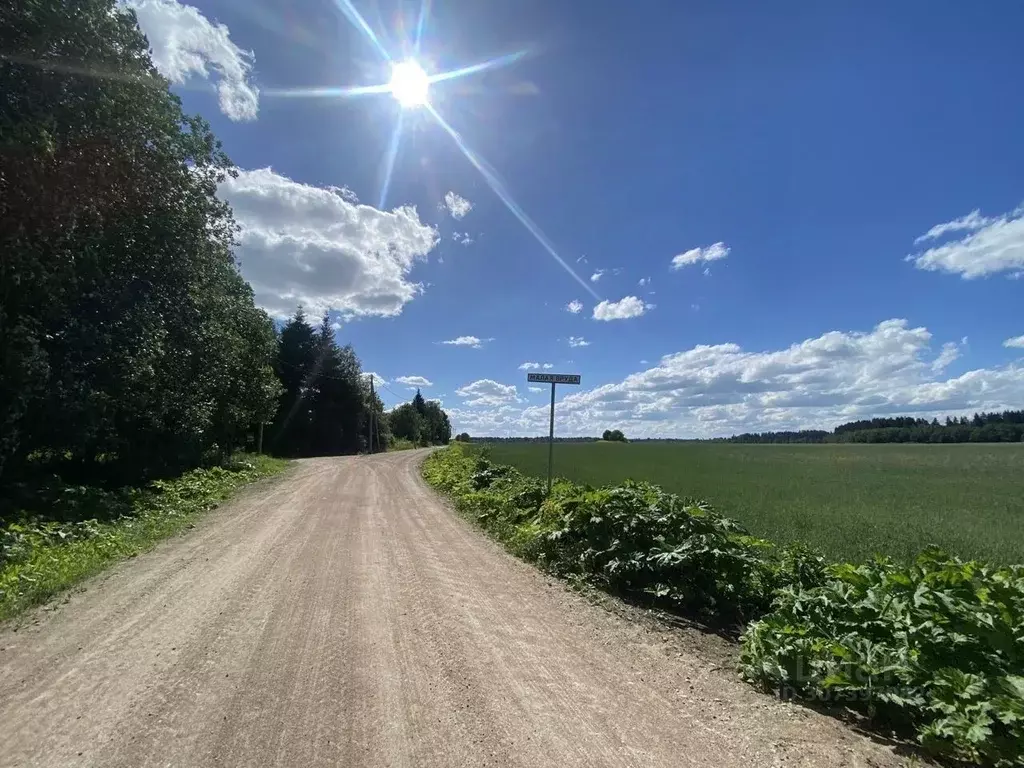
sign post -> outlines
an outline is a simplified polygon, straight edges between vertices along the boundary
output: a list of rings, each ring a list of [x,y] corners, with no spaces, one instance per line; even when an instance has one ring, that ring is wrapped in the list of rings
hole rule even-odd
[[[553,473],[554,414],[555,404],[555,390],[557,384],[564,384],[579,385],[581,381],[581,376],[577,374],[528,373],[528,382],[539,383],[551,383],[551,393],[549,427],[549,449],[547,483],[547,494],[550,495]]]

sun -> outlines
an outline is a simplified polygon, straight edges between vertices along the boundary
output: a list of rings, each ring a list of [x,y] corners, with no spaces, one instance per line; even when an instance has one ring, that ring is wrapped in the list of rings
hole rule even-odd
[[[393,65],[391,81],[389,85],[391,93],[403,108],[413,108],[426,104],[429,86],[429,80],[427,75],[418,63],[411,59]]]

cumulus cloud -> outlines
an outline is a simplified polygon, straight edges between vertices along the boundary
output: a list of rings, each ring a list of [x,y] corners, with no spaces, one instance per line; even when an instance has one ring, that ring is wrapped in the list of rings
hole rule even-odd
[[[411,376],[400,376],[395,378],[395,382],[406,385],[413,388],[425,387],[429,387],[433,386],[432,382],[423,376],[413,375]]]
[[[574,314],[578,314],[583,310],[583,304],[578,300],[573,300],[568,303],[565,308],[567,312]]]
[[[174,84],[183,84],[193,77],[214,81],[221,111],[232,120],[245,121],[257,119],[259,90],[250,79],[253,54],[238,47],[231,39],[227,26],[210,22],[197,8],[172,0],[124,0],[124,4],[135,11],[140,26],[151,46],[153,63],[159,72]]]
[[[647,304],[635,296],[627,296],[616,302],[605,300],[596,305],[593,311],[593,319],[601,321],[621,320],[640,316],[653,307],[653,304]]]
[[[539,393],[547,391],[544,387],[530,386],[528,388],[530,392],[535,393]]]
[[[960,233],[953,239],[933,246],[922,252],[909,255],[905,258],[921,270],[958,274],[964,279],[972,279],[1004,273],[1011,277],[1020,277],[1024,272],[1024,204],[1011,212],[992,217],[983,216],[976,210],[959,219],[936,225],[915,240],[915,245],[937,240],[950,233]]]
[[[568,342],[570,347],[584,347],[588,346],[592,343],[588,341],[583,337],[569,336]]]
[[[445,210],[456,220],[460,220],[466,216],[473,208],[473,203],[452,191],[450,191],[445,194],[443,202],[440,207]]]
[[[650,284],[650,277],[646,277],[638,280],[638,286],[642,287],[646,286]]]
[[[726,258],[730,252],[730,248],[723,242],[717,242],[705,248],[697,247],[676,255],[671,261],[671,269],[676,270],[680,269],[686,266],[703,262],[710,262]]]
[[[1024,348],[1024,335],[1007,339],[1003,342],[1003,346],[1007,348]]]
[[[538,369],[540,366],[540,364],[536,362],[524,362],[517,368],[520,370],[525,370]]]
[[[608,270],[602,269],[597,269],[590,277],[590,282],[598,282],[601,278],[606,272]]]
[[[467,233],[461,233],[454,230],[452,234],[452,239],[457,242],[463,245],[467,245],[471,244],[475,242],[473,238]]]
[[[300,302],[314,317],[331,308],[349,316],[394,316],[424,288],[409,277],[416,260],[423,260],[439,241],[436,230],[421,222],[415,208],[401,207],[389,212],[351,202],[340,188],[313,186],[296,182],[267,168],[239,172],[237,178],[227,178],[218,192],[231,205],[240,228],[238,252],[242,273],[253,287],[257,302],[275,317],[288,316]]]
[[[445,345],[462,346],[470,347],[476,349],[480,349],[485,343],[495,340],[492,338],[487,338],[483,339],[473,336],[459,336],[457,338],[440,342]]]
[[[885,320],[868,331],[831,331],[777,350],[749,351],[734,343],[700,345],[662,357],[658,363],[613,383],[565,396],[556,411],[556,432],[565,435],[595,435],[613,427],[638,437],[715,437],[744,432],[812,428],[830,429],[843,422],[876,416],[910,415],[928,418],[1016,408],[1024,398],[1024,364],[1018,362],[999,367],[973,369],[953,377],[944,372],[954,353],[951,343],[936,349],[928,329],[912,326],[904,319]],[[473,418],[467,411],[453,417],[453,423],[476,434],[545,434],[548,407],[540,405],[514,408]]]
[[[549,363],[544,363],[542,366],[543,369],[550,369],[554,367],[553,364]]]
[[[368,379],[372,376],[373,380],[376,385],[380,385],[381,384],[386,385],[390,382],[381,375],[375,372],[368,371],[361,374],[363,378]]]
[[[505,385],[490,379],[481,379],[466,385],[456,390],[456,394],[465,399],[464,405],[471,407],[484,406],[498,406],[518,402],[517,390],[515,385]]]

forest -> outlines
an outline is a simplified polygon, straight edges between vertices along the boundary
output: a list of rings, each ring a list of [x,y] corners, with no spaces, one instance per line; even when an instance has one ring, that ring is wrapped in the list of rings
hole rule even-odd
[[[18,53],[0,60],[0,142],[0,252],[0,490],[22,489],[41,475],[69,482],[132,485],[219,463],[240,449],[255,450],[263,430],[263,449],[281,456],[309,456],[386,449],[393,433],[415,443],[446,442],[451,435],[446,414],[420,396],[388,417],[379,398],[371,394],[354,349],[338,344],[328,318],[312,328],[301,309],[282,327],[257,306],[233,254],[237,229],[229,206],[216,196],[218,185],[236,171],[206,120],[187,113],[154,66],[133,12],[109,0],[17,3],[0,12],[0,50]]]
[[[1024,441],[1024,410],[1007,410],[999,413],[975,413],[972,418],[948,416],[941,423],[936,417],[931,420],[911,417],[876,418],[850,422],[839,425],[833,431],[811,430],[753,433],[746,433],[723,439],[728,442],[743,443],[990,443]]]

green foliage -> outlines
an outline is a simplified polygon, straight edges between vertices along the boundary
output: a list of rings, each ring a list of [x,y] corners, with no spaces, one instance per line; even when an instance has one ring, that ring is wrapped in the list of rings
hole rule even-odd
[[[0,528],[0,619],[8,618],[30,606],[39,603],[114,562],[146,550],[157,541],[182,529],[204,512],[229,497],[238,487],[283,470],[287,465],[283,461],[262,456],[241,455],[222,466],[190,471],[174,479],[154,481],[145,488],[125,488],[113,491],[87,486],[70,486],[55,480],[35,498],[41,510],[24,512]]]
[[[625,445],[594,442],[555,444],[555,472],[574,481],[597,486],[621,482],[627,478],[647,480],[679,495],[710,499],[718,511],[739,521],[755,535],[783,544],[804,541],[833,560],[864,560],[879,552],[908,563],[929,543],[964,556],[1000,563],[1024,562],[1024,525],[1020,525],[1024,487],[1024,447],[1017,445],[745,445],[722,443],[632,441]],[[547,476],[547,446],[542,443],[484,443],[495,462],[513,465],[528,475]]]
[[[277,413],[270,431],[268,446],[276,454],[286,456],[314,456],[350,454],[368,450],[387,450],[390,434],[380,398],[370,388],[368,380],[362,374],[360,362],[351,345],[339,346],[335,338],[335,331],[326,312],[317,332],[308,323],[301,306],[281,331],[276,358],[278,372],[283,388]]]
[[[398,438],[420,445],[446,445],[451,439],[451,426],[447,415],[436,401],[425,401],[418,389],[416,395],[410,403],[405,403],[393,409],[389,414],[388,423],[393,434]]]
[[[395,451],[410,450],[419,447],[418,444],[403,438],[396,438],[391,440],[387,447],[387,451]]]
[[[622,430],[605,430],[602,436],[602,440],[610,442],[627,442]]]
[[[229,208],[214,195],[218,185],[231,171],[231,164],[203,119],[187,116],[149,60],[148,45],[131,12],[112,0],[39,0],[5,5],[0,14],[0,91],[5,95],[0,110],[0,175],[7,193],[0,195],[0,467],[4,484],[30,473],[29,456],[54,456],[85,474],[99,469],[131,481],[192,467],[244,445],[252,426],[272,413],[277,387],[270,365],[274,342],[271,320],[254,306],[251,290],[239,274],[231,252],[235,227]]]
[[[881,558],[862,565],[827,565],[819,555],[802,545],[781,547],[749,535],[740,525],[715,513],[704,503],[680,498],[648,483],[629,482],[595,489],[559,479],[546,499],[543,482],[511,467],[492,463],[484,453],[456,444],[425,459],[422,474],[432,486],[451,496],[457,508],[517,554],[561,576],[584,579],[611,592],[648,597],[667,608],[731,623],[751,621],[743,636],[741,662],[746,679],[794,698],[843,702],[884,723],[913,732],[931,752],[988,765],[1020,765],[1024,732],[1024,566],[996,567],[951,558],[929,548],[909,567]]]
[[[934,752],[990,765],[1020,765],[1024,751],[1024,566],[996,567],[955,559],[936,549],[928,549],[911,566],[901,567],[883,558],[858,566],[847,564],[832,566],[824,585],[781,590],[774,612],[749,627],[744,635],[741,661],[744,677],[767,688],[800,698],[842,702],[893,725],[914,728],[922,745]]]

